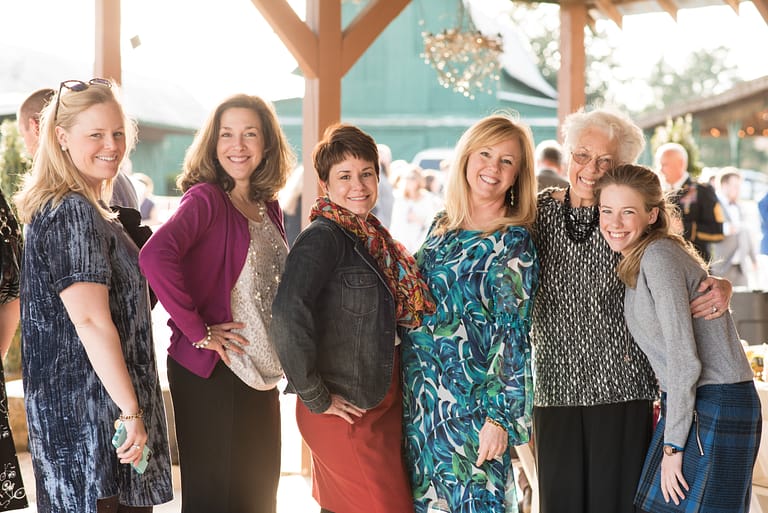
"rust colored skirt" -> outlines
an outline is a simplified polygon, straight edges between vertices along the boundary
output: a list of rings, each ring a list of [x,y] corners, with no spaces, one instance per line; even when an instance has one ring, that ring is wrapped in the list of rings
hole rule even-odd
[[[312,414],[299,399],[296,408],[297,423],[301,433],[312,454],[313,496],[322,508],[338,513],[358,513],[364,511],[368,513],[413,513],[412,497],[402,457],[402,400],[399,365],[399,350],[396,350],[392,382],[386,396],[380,404],[368,411],[352,425],[335,415]]]

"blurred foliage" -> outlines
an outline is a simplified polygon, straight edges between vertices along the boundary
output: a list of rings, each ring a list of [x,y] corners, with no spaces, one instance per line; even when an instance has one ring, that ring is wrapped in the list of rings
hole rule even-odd
[[[23,176],[31,166],[31,160],[27,157],[23,141],[18,131],[16,122],[11,120],[4,120],[0,126],[0,187],[12,209],[15,209],[11,198],[17,191]],[[21,362],[20,331],[18,328],[16,334],[5,358],[3,364],[7,380],[20,378]]]
[[[31,160],[26,156],[26,152],[23,141],[19,133],[16,121],[10,120],[4,120],[0,126],[0,187],[11,204],[10,198],[17,192],[23,175],[31,168]]]
[[[688,172],[693,178],[697,178],[700,174],[703,166],[699,159],[699,149],[693,135],[693,129],[692,116],[688,113],[686,116],[673,119],[668,119],[665,125],[656,128],[650,142],[653,156],[660,145],[670,142],[677,143],[684,147],[688,154]]]
[[[651,111],[663,109],[669,106],[696,98],[701,98],[718,94],[726,91],[742,80],[736,66],[730,62],[731,50],[723,46],[712,49],[704,49],[693,52],[688,58],[684,66],[678,69],[668,63],[662,58],[656,64],[651,75],[647,79],[647,84],[651,89],[653,101],[642,110]]]

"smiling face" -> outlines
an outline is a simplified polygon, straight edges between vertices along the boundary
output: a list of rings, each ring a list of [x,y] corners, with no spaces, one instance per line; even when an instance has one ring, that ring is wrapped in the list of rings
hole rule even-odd
[[[510,188],[514,185],[519,171],[522,152],[518,138],[506,139],[494,145],[482,146],[470,154],[467,161],[466,179],[470,190],[470,198],[474,203],[505,202]]]
[[[648,226],[656,222],[658,215],[658,210],[657,206],[647,212],[642,195],[631,187],[613,184],[603,188],[600,194],[600,231],[613,251],[625,254],[644,234]]]
[[[115,102],[107,102],[93,105],[76,116],[74,124],[68,129],[57,126],[56,131],[59,144],[66,148],[75,166],[94,190],[99,193],[104,180],[112,178],[116,175],[126,150],[126,136],[122,112]]]
[[[331,166],[327,182],[320,181],[322,189],[331,201],[351,211],[358,216],[364,219],[376,205],[378,190],[378,181],[374,163],[354,157],[347,157],[340,162]]]
[[[264,157],[264,142],[261,121],[257,113],[251,109],[238,107],[225,110],[221,115],[220,126],[217,142],[216,153],[219,162],[224,170],[234,181],[237,187],[248,187],[251,176]]]
[[[580,164],[568,153],[568,177],[571,187],[571,204],[576,207],[595,205],[594,186],[598,179],[605,174],[605,170],[599,169],[598,162],[602,159],[611,158],[615,155],[616,149],[606,133],[598,130],[586,129],[572,147],[571,152],[588,154],[593,158],[586,164]]]

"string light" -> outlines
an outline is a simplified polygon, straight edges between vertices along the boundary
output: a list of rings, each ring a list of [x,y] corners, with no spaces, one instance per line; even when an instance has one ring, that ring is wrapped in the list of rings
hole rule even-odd
[[[434,68],[438,76],[438,82],[443,86],[471,99],[475,99],[475,92],[493,93],[500,78],[501,65],[499,61],[499,56],[503,50],[503,42],[501,36],[486,36],[475,27],[470,16],[465,15],[463,1],[459,0],[458,26],[447,29],[440,33],[423,32],[424,51],[421,55],[425,63]]]

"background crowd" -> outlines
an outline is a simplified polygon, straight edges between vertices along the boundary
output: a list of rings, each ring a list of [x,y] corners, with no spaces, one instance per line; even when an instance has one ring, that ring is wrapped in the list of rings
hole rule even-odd
[[[38,504],[42,511],[146,511],[171,499],[170,454],[151,325],[154,297],[169,314],[168,368],[180,462],[183,512],[275,512],[280,469],[279,381],[297,396],[296,421],[312,456],[313,495],[324,512],[506,512],[518,509],[512,447],[535,441],[541,512],[573,513],[683,511],[747,511],[761,427],[759,399],[728,307],[733,286],[749,285],[759,261],[740,198],[739,170],[725,168],[708,183],[691,178],[685,147],[671,142],[658,147],[653,170],[635,164],[646,143],[642,132],[624,113],[606,108],[582,110],[565,118],[561,140],[535,144],[528,126],[506,113],[489,114],[468,128],[440,170],[427,170],[393,157],[389,149],[356,126],[331,125],[311,155],[321,192],[318,198],[301,198],[302,176],[271,105],[258,97],[237,94],[224,100],[211,113],[188,150],[177,184],[184,196],[167,219],[158,212],[151,181],[128,166],[136,127],[124,113],[116,84],[97,78],[62,82],[58,90],[37,91],[19,108],[19,122],[35,164],[13,201],[26,228],[22,252],[18,222],[2,202],[2,350],[21,318],[26,406]],[[9,478],[1,487],[0,510],[25,507],[23,482]],[[13,446],[0,447],[5,468],[19,467]],[[312,202],[309,224],[303,229],[301,202]],[[654,416],[654,402],[661,397],[661,419]],[[117,425],[125,437],[112,442]]]

